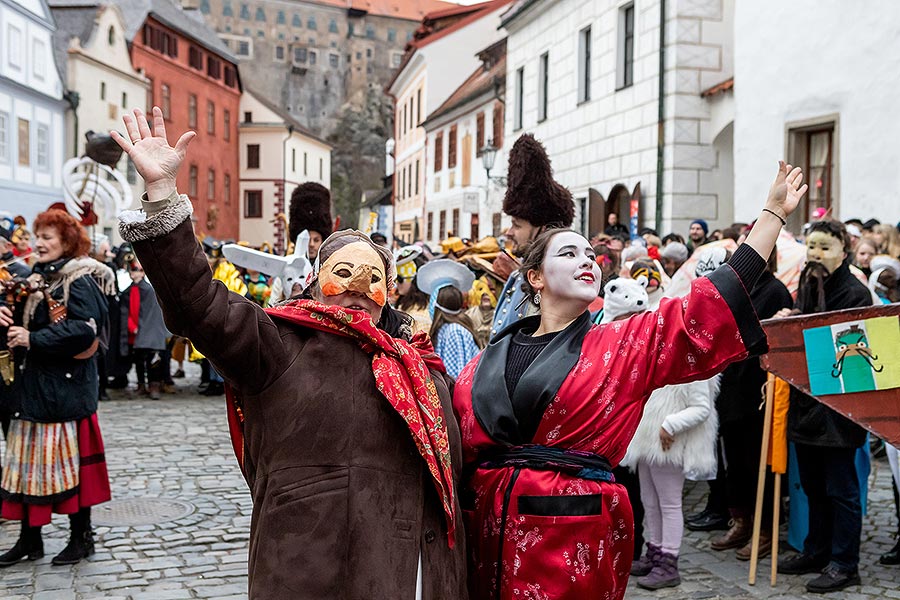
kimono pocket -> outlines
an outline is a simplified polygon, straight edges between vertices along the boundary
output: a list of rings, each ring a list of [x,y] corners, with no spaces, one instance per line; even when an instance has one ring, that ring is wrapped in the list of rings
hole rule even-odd
[[[589,516],[602,514],[602,494],[591,494],[587,495],[557,496],[518,496],[518,514],[529,516],[546,516],[550,517],[561,516]]]

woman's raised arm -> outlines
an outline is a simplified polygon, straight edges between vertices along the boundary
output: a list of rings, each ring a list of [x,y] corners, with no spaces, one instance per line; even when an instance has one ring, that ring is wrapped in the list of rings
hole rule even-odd
[[[153,107],[153,131],[139,109],[123,118],[129,139],[113,131],[112,136],[129,156],[146,183],[147,193],[142,199],[142,210],[124,212],[120,219],[120,233],[124,239],[131,242],[155,291],[169,330],[188,339],[206,356],[225,379],[239,390],[250,393],[264,389],[282,373],[288,363],[278,329],[261,308],[242,296],[229,292],[222,283],[214,280],[206,259],[194,234],[191,219],[192,207],[188,197],[176,193],[175,180],[194,133],[185,132],[173,148],[168,144],[163,117],[159,107]]]

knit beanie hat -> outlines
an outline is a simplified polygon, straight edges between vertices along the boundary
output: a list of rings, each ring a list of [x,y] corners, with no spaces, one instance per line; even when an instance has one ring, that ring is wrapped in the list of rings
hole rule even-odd
[[[708,225],[706,221],[702,219],[696,219],[691,222],[691,226],[694,224],[699,224],[703,230],[704,231],[704,235],[707,235],[709,230]]]
[[[687,260],[689,253],[687,247],[683,244],[679,242],[670,242],[661,249],[660,254],[661,258],[673,260],[678,263],[683,263]]]

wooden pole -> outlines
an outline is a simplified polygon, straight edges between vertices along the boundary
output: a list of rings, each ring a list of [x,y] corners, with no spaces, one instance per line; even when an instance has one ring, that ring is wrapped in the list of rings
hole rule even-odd
[[[757,487],[756,501],[751,542],[751,551],[750,570],[748,580],[749,585],[755,585],[759,554],[759,542],[761,527],[763,500],[765,488],[765,478],[770,434],[771,430],[774,400],[774,376],[769,372],[766,385],[766,396],[764,412],[764,424],[761,447]]]
[[[779,533],[781,483],[781,473],[774,473],[774,480],[773,505],[773,517],[771,535],[771,542],[772,546],[771,551],[771,575],[770,582],[772,587],[776,586],[777,576]]]

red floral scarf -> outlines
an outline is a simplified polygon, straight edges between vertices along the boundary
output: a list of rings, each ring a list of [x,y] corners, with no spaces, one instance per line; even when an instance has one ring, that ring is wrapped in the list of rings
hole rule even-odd
[[[455,502],[449,442],[445,417],[435,385],[429,373],[429,369],[445,372],[445,366],[434,353],[430,340],[423,332],[415,335],[410,343],[393,337],[376,327],[365,313],[304,299],[292,301],[265,311],[271,318],[285,320],[295,324],[355,339],[363,351],[372,355],[372,366],[376,386],[406,423],[421,455],[427,464],[443,506],[448,527],[448,544],[452,548],[454,544]],[[240,400],[229,387],[227,391],[229,427],[235,452],[243,470],[243,417]]]

